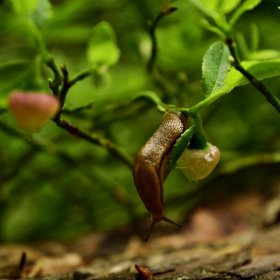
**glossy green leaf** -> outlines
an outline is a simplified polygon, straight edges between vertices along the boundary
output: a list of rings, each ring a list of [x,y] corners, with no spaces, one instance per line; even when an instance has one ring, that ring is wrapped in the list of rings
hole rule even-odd
[[[50,4],[49,0],[38,0],[37,3],[37,5],[30,15],[31,20],[37,25],[37,27],[41,28],[47,23],[50,21],[53,15],[51,3]]]
[[[116,43],[116,38],[114,30],[108,22],[101,22],[94,28],[92,37],[87,50],[87,54],[89,62],[95,67],[106,66],[110,66],[116,64],[120,56],[120,51]]]
[[[229,22],[232,27],[236,22],[246,11],[251,10],[258,5],[261,1],[262,0],[246,0],[238,7],[232,16]]]
[[[228,58],[230,54],[228,49],[223,42],[219,41],[211,45],[204,56],[203,60],[202,69],[202,88],[206,96],[209,96],[225,86],[225,79],[229,70],[230,70],[231,66]]]
[[[263,79],[272,77],[280,75],[280,58],[268,60],[258,61],[245,61],[241,63],[244,68],[251,74],[259,80],[263,80]],[[218,98],[230,92],[234,88],[238,86],[244,85],[249,83],[248,79],[244,76],[237,70],[235,68],[231,68],[226,77],[224,86],[206,98],[207,100],[212,102]]]
[[[194,133],[195,133],[196,127],[193,125],[188,129],[177,139],[175,144],[174,144],[170,158],[170,165],[171,169],[174,168],[175,165],[177,161],[187,147]]]

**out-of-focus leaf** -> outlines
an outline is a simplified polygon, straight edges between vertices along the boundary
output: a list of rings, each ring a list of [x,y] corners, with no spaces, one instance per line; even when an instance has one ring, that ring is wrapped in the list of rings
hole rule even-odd
[[[210,24],[209,21],[205,20],[207,19],[202,18],[199,22],[201,26],[205,28],[205,29],[214,33],[215,33],[222,38],[225,37],[224,33],[218,28],[217,27]]]
[[[241,1],[242,0],[234,0],[230,1],[226,0],[220,1],[221,0],[216,0],[216,7],[215,9],[221,12],[222,13],[228,13],[235,9]],[[207,2],[211,2],[213,1],[209,1]]]
[[[201,12],[210,17],[214,20],[217,26],[216,30],[217,29],[221,30],[218,32],[212,28],[211,28],[213,32],[217,33],[223,37],[229,36],[223,34],[230,34],[231,29],[225,17],[223,12],[216,7],[214,10],[215,5],[211,1],[203,0],[190,0]]]
[[[89,62],[95,67],[99,68],[101,66],[110,66],[116,64],[120,56],[120,51],[116,43],[116,38],[114,30],[108,22],[101,22],[95,27],[93,31],[93,35],[91,39],[87,50],[87,54]]]
[[[236,10],[232,16],[229,22],[232,27],[236,22],[242,15],[244,13],[249,10],[251,10],[258,5],[261,1],[262,0],[247,0],[241,4]]]
[[[260,40],[260,36],[258,28],[256,24],[253,24],[251,28],[252,35],[251,36],[251,50],[253,51],[257,51],[259,48]]]
[[[249,47],[248,46],[247,42],[243,33],[239,32],[235,34],[237,45],[238,45],[241,56],[246,60],[250,60],[248,58],[250,51]]]
[[[203,0],[190,0],[190,2],[194,4],[201,12],[210,17],[216,21],[219,16],[219,15],[215,10],[211,8],[212,6],[211,1]]]
[[[272,49],[264,49],[266,50],[261,50],[253,52],[248,55],[248,59],[251,60],[266,60],[275,58],[279,58],[280,56],[280,52]]]
[[[12,5],[15,12],[20,15],[27,19],[31,19],[39,28],[43,27],[52,17],[53,13],[52,12],[52,8],[51,3],[47,0],[10,0]]]
[[[0,66],[0,104],[5,106],[7,102],[7,97],[9,93],[13,90],[20,89],[24,89],[28,90],[36,89],[36,72],[34,62],[26,61],[14,61]]]
[[[204,92],[207,97],[216,92],[225,86],[225,79],[229,70],[230,70],[231,65],[228,58],[230,54],[228,49],[223,42],[219,41],[211,45],[207,51],[203,59],[202,70],[202,88]]]
[[[207,10],[209,13],[214,12],[215,12],[223,14],[230,12],[237,7],[241,0],[230,0],[232,1],[225,0],[210,0],[212,1],[206,0],[191,0],[198,8],[202,10],[202,6],[204,11]]]
[[[10,0],[11,5],[12,4],[14,11],[18,14],[22,16],[28,16],[30,12],[32,12],[35,8],[38,2],[38,0]]]
[[[93,80],[94,84],[97,89],[103,89],[109,86],[111,82],[111,76],[108,72],[102,73],[101,74],[96,71],[93,74]]]
[[[36,8],[34,9],[30,15],[31,20],[37,25],[37,27],[41,28],[47,23],[50,21],[53,15],[51,3],[50,4],[49,0],[38,0]]]

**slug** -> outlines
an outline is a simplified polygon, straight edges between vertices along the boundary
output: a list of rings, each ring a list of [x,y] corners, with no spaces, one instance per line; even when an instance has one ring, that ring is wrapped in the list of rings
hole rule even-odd
[[[176,141],[187,128],[187,117],[181,113],[169,111],[165,113],[164,119],[159,127],[140,150],[136,156],[134,164],[134,172],[133,172],[135,184],[140,197],[148,210],[151,214],[152,222],[145,239],[147,241],[156,223],[160,222],[162,220],[180,227],[183,226],[164,216],[163,183],[169,173],[171,168],[170,161],[170,157],[173,146]]]

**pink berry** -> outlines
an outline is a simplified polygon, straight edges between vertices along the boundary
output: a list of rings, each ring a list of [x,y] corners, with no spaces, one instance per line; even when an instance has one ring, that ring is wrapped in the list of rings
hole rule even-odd
[[[8,106],[12,114],[20,127],[25,130],[30,132],[35,131],[39,129],[47,123],[49,119],[53,117],[58,111],[60,106],[58,99],[54,96],[44,93],[39,93],[35,92],[31,93],[19,92],[13,92],[10,96],[8,102]]]

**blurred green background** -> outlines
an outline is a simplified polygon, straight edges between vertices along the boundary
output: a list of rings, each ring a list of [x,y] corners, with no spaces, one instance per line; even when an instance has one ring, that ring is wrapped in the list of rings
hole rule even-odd
[[[161,20],[157,29],[158,53],[156,64],[164,80],[164,86],[158,83],[147,70],[151,44],[148,30],[149,24],[159,14],[160,0],[110,0],[96,1],[52,0],[54,19],[41,31],[49,50],[59,65],[66,63],[70,76],[89,67],[86,55],[87,45],[91,37],[93,27],[101,21],[108,21],[114,28],[121,53],[120,61],[110,68],[104,84],[98,83],[91,76],[77,83],[69,92],[66,103],[69,107],[82,105],[93,101],[94,108],[63,116],[77,126],[102,135],[123,148],[134,157],[140,148],[158,127],[163,117],[152,104],[144,100],[139,100],[127,105],[127,100],[142,91],[151,90],[157,93],[164,102],[186,107],[190,107],[204,98],[201,86],[201,67],[203,55],[212,43],[219,40],[217,36],[204,30],[199,26],[198,21],[202,16],[187,0],[178,0],[171,5],[179,9]],[[71,238],[94,231],[109,231],[142,221],[148,226],[148,213],[137,194],[133,181],[132,170],[105,150],[67,133],[51,122],[39,132],[32,135],[42,148],[35,147],[29,137],[17,133],[18,129],[9,112],[1,112],[0,117],[0,241],[5,242]],[[250,85],[235,89],[200,112],[209,141],[220,148],[222,158],[215,172],[196,186],[194,182],[189,182],[179,170],[173,170],[165,183],[165,200],[166,216],[178,221],[183,220],[191,209],[215,194],[228,197],[231,192],[257,189],[264,191],[271,180],[277,180],[279,163],[258,167],[258,172],[253,168],[259,161],[252,161],[253,167],[227,174],[225,167],[230,163],[239,162],[245,156],[277,153],[280,148],[280,130],[279,113]],[[44,66],[39,69],[40,63],[32,38],[23,27],[6,2],[0,3],[0,106],[6,106],[9,93],[16,89],[49,91],[47,81],[53,74]],[[280,48],[279,0],[266,0],[253,10],[246,13],[237,23],[236,30],[241,59],[246,60],[265,57],[278,57]],[[278,77],[265,80],[265,85],[279,98],[280,81]],[[250,50],[253,34],[259,34],[259,52]]]

